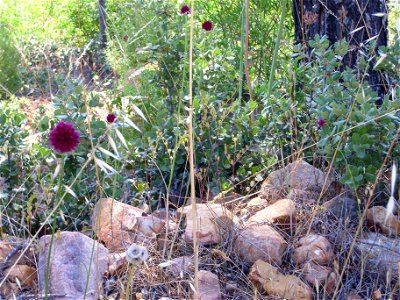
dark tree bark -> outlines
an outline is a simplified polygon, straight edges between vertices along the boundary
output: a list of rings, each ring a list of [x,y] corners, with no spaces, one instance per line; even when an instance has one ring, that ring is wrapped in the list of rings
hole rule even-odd
[[[100,37],[100,49],[104,50],[107,46],[107,42],[106,29],[107,28],[106,21],[106,0],[98,0],[98,11],[99,17]]]
[[[344,64],[354,68],[361,47],[368,43],[368,39],[376,36],[376,48],[382,45],[387,45],[388,39],[388,34],[387,27],[388,19],[387,3],[383,0],[293,0],[292,4],[296,43],[300,43],[305,44],[317,34],[321,36],[326,35],[332,44],[341,39],[346,39],[350,46],[351,51],[344,59]],[[368,72],[368,80],[371,87],[382,97],[387,93],[387,81],[384,75],[379,72],[373,71],[372,67],[375,61],[371,61],[371,66]]]

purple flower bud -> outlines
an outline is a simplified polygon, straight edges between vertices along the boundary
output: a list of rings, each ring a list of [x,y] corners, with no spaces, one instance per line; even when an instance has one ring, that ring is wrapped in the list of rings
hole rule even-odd
[[[206,31],[211,31],[213,27],[213,26],[212,22],[208,20],[208,21],[203,22],[202,25],[202,29]]]
[[[185,4],[181,7],[180,12],[181,14],[185,15],[189,15],[190,13],[190,9],[188,5]]]
[[[319,119],[317,122],[318,127],[321,128],[322,128],[325,123],[325,120],[323,119]]]
[[[65,153],[73,151],[76,149],[80,141],[79,131],[75,130],[73,124],[68,122],[60,121],[54,128],[50,133],[49,139],[50,145],[54,150],[60,153]]]
[[[111,114],[108,114],[106,118],[107,120],[107,122],[112,123],[114,123],[115,122],[117,118],[115,114],[109,113]]]

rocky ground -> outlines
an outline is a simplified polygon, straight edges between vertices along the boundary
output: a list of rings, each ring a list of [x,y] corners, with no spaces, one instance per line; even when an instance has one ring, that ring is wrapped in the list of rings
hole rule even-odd
[[[13,237],[9,237],[0,242],[0,299],[44,299],[47,271],[49,299],[92,299],[194,299],[193,225],[197,222],[197,239],[199,243],[199,298],[203,300],[238,299],[400,299],[399,285],[400,249],[400,218],[392,214],[386,219],[386,209],[381,206],[374,206],[366,210],[350,193],[344,192],[323,172],[303,161],[297,161],[269,174],[255,198],[232,194],[219,195],[207,203],[197,203],[197,219],[193,218],[190,205],[168,213],[164,209],[147,214],[140,209],[113,199],[99,199],[92,216],[92,232],[57,232],[52,243],[49,235],[32,242]],[[49,250],[52,257],[47,268]]]

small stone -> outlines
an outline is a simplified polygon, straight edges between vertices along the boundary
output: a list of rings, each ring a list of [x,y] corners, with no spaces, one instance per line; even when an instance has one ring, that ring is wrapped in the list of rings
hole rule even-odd
[[[249,201],[244,209],[244,213],[253,213],[253,214],[263,209],[269,205],[267,204],[269,204],[267,200],[259,197],[255,197],[257,198],[254,198]]]
[[[198,292],[199,300],[221,300],[222,296],[220,288],[218,276],[214,274],[211,272],[203,270],[198,271]]]
[[[325,237],[313,234],[311,234],[300,239],[298,243],[298,247],[294,250],[294,260],[297,265],[301,265],[307,262],[311,261],[318,264],[323,265],[328,265],[332,259],[334,254],[332,245]]]
[[[278,224],[287,227],[292,228],[296,221],[296,209],[295,205],[293,201],[289,199],[282,199],[269,206],[259,211],[254,215],[248,219],[247,223],[252,224],[262,224],[266,223],[271,224]]]
[[[389,235],[394,236],[400,236],[400,217],[395,216],[391,213],[387,215],[387,211],[385,207],[379,206],[375,206],[367,210],[367,222],[369,229]]]
[[[220,229],[228,229],[233,227],[235,218],[234,214],[220,204],[197,204],[197,241],[201,244],[215,244],[220,243],[223,239],[222,235],[224,230]],[[193,226],[194,222],[192,218],[192,211],[191,206],[186,206],[178,209],[178,214],[183,214],[186,219],[186,227],[184,237],[186,242],[193,243]]]
[[[33,267],[25,265],[16,265],[12,268],[9,268],[4,271],[4,274],[8,274],[8,280],[10,280],[14,282],[18,279],[18,280],[21,284],[22,288],[34,288],[37,277],[36,269]]]
[[[249,274],[249,278],[259,290],[264,291],[269,295],[279,297],[280,299],[295,300],[313,300],[313,292],[311,288],[297,277],[292,275],[285,275],[281,273],[274,267],[268,263],[262,260],[257,260],[252,267]]]
[[[192,274],[194,271],[194,258],[189,256],[181,256],[183,257],[178,257],[170,261],[170,264],[165,267],[165,271],[173,276],[173,277],[178,278],[184,278],[188,275]]]
[[[127,267],[128,263],[126,259],[126,251],[119,253],[111,253],[109,254],[107,259],[108,261],[108,271],[110,275],[115,275],[117,272],[125,267]]]
[[[65,300],[64,294],[68,295],[72,299],[99,299],[99,293],[102,283],[103,275],[107,270],[107,262],[108,250],[102,245],[90,238],[78,232],[62,232],[54,236],[51,251],[50,267],[47,268],[48,253],[51,239],[51,235],[42,236],[39,241],[39,253],[38,270],[39,288],[41,293],[45,292],[46,271],[49,270],[48,283],[49,293],[59,295],[51,298],[55,300]],[[90,271],[90,276],[87,275]],[[86,289],[86,296],[84,293]]]
[[[327,293],[332,293],[336,287],[338,279],[336,273],[334,273],[332,268],[324,266],[321,266],[312,262],[307,262],[302,269],[305,280],[310,284],[314,286],[323,285]]]
[[[362,300],[364,299],[360,296],[359,295],[357,292],[357,291],[354,290],[350,292],[347,296],[347,300]]]
[[[280,234],[269,225],[248,225],[239,234],[234,244],[234,250],[239,257],[247,262],[252,263],[260,259],[275,264],[280,265],[282,260],[282,256],[287,247],[287,243]]]

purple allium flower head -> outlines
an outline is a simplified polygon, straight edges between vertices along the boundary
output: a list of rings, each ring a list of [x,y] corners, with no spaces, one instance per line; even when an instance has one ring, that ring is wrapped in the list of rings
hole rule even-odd
[[[111,114],[108,114],[106,118],[107,120],[107,122],[112,123],[114,123],[117,118],[115,114],[109,113]]]
[[[180,11],[181,14],[186,15],[190,14],[190,9],[188,5],[184,4],[181,8]]]
[[[65,153],[73,151],[77,148],[80,140],[79,132],[74,128],[73,124],[68,122],[60,121],[54,128],[50,133],[49,142],[50,140],[50,146],[56,151],[60,153]]]
[[[323,119],[319,119],[317,122],[317,124],[319,128],[323,127],[324,123],[325,125],[325,120]]]
[[[206,31],[211,31],[213,27],[213,26],[212,22],[208,20],[208,21],[203,22],[202,25],[202,29]]]

